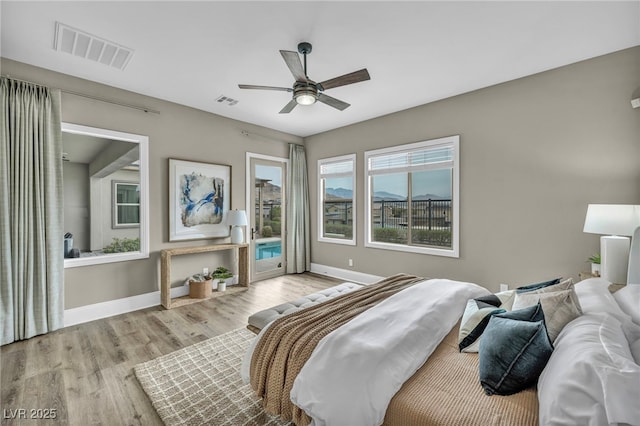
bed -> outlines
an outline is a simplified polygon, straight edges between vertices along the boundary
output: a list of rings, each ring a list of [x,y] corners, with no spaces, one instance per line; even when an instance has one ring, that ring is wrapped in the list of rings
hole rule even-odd
[[[640,355],[640,328],[609,292],[605,280],[585,280],[574,287],[573,282],[563,281],[562,297],[580,308],[563,319],[562,327],[553,324],[565,309],[549,309],[547,296],[558,298],[558,280],[535,284],[516,299],[516,292],[492,294],[476,284],[447,280],[431,280],[399,273],[382,281],[275,320],[261,330],[245,356],[242,374],[262,400],[266,411],[298,425],[452,425],[623,424],[640,425],[640,367],[637,363]],[[534,352],[517,347],[517,361],[506,359],[508,366],[491,364],[515,347],[513,337],[504,337],[498,324],[516,325],[510,317],[526,310],[532,319],[522,326],[545,346],[549,356]],[[478,316],[476,306],[492,300],[498,302],[488,319],[484,323],[478,352],[461,352],[462,324]],[[492,369],[507,369],[510,376],[525,356],[539,368],[532,382],[515,392],[502,387],[511,380],[519,387],[523,378],[515,374],[515,379],[501,372],[500,380],[491,382]],[[537,303],[525,308],[509,309],[538,293]],[[544,321],[534,320],[544,309],[548,312]],[[625,309],[635,311],[632,303]],[[487,363],[488,354],[495,358]]]

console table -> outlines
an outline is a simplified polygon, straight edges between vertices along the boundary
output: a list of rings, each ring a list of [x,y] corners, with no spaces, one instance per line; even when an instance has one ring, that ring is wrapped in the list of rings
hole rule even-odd
[[[225,292],[213,291],[211,298],[244,290],[249,287],[249,269],[248,244],[216,244],[214,245],[165,249],[161,250],[161,305],[167,309],[205,300],[186,297],[181,297],[174,299],[171,298],[171,261],[173,256],[228,250],[232,250],[236,251],[238,260],[238,285],[229,287]]]

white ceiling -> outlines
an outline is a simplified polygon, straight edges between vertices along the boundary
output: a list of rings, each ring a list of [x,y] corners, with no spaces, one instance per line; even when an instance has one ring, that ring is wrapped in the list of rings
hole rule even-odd
[[[11,59],[290,133],[303,137],[532,74],[640,44],[640,0],[621,2],[542,1],[538,2],[472,2],[292,1],[178,2],[156,1],[129,2],[1,1],[1,56]],[[291,114],[277,114],[290,99],[291,93],[238,89],[238,83],[289,87],[294,81],[278,50],[295,50],[300,40],[314,44],[308,59],[308,77],[319,82],[366,67],[372,80],[329,90],[325,93],[352,104],[342,112],[320,103],[295,109]],[[135,53],[123,71],[52,49],[56,21],[133,49]],[[240,101],[234,107],[215,102],[221,94]]]
[[[67,159],[69,162],[76,163],[90,164],[108,145],[115,141],[107,139],[84,135],[63,132],[62,136],[63,146],[63,157]]]

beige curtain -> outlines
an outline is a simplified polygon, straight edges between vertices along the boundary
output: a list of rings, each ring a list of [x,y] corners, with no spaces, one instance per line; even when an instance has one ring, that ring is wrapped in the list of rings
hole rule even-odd
[[[0,82],[0,328],[2,345],[51,331],[63,326],[63,253],[62,153],[60,107],[60,91],[36,85],[1,77]]]
[[[310,226],[308,180],[305,151],[303,146],[295,144],[289,144],[290,151],[289,156],[287,204],[287,239],[286,249],[287,273],[301,273],[310,270]]]

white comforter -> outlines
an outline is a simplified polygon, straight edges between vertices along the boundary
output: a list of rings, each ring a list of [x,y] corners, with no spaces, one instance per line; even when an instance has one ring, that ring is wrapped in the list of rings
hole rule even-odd
[[[398,293],[363,313],[321,340],[295,381],[291,394],[291,400],[311,417],[315,426],[336,426],[381,425],[389,402],[405,381],[419,369],[459,319],[466,305],[467,300],[489,294],[488,290],[474,284],[441,279],[419,283]]]

